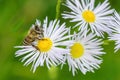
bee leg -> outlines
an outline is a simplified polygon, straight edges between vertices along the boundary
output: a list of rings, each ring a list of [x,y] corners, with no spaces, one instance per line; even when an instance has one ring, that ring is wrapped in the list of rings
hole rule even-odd
[[[40,38],[36,37],[36,39],[40,40]]]
[[[32,44],[31,43],[32,46],[38,50],[40,49],[36,46]]]
[[[38,40],[43,40],[43,37],[37,37]]]

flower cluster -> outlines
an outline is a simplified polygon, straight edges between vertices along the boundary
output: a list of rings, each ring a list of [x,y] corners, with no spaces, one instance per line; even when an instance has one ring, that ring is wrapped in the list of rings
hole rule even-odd
[[[41,23],[38,19],[36,22],[30,29],[28,34],[25,38],[24,41],[24,45],[20,46],[15,46],[15,48],[20,48],[20,50],[16,51],[15,55],[18,57],[18,56],[22,56],[22,62],[26,62],[23,64],[26,66],[30,64],[32,64],[31,70],[32,69],[34,73],[35,72],[37,68],[37,67],[46,65],[49,69],[54,65],[55,66],[68,64],[69,68],[73,75],[79,70],[84,74],[86,74],[86,72],[94,72],[94,69],[97,69],[101,67],[98,65],[102,63],[102,59],[101,56],[106,53],[102,51],[104,50],[101,46],[103,43],[104,33],[106,33],[110,36],[109,39],[111,40],[115,40],[116,44],[115,51],[118,51],[120,48],[120,16],[115,10],[110,8],[109,0],[105,0],[102,4],[100,2],[99,4],[95,6],[95,0],[66,0],[65,6],[69,8],[71,12],[65,11],[62,14],[62,15],[64,19],[69,19],[71,23],[72,22],[77,24],[71,28],[66,27],[65,23],[61,24],[60,25],[60,20],[54,20],[49,22],[47,16],[46,18],[41,25]],[[77,34],[74,30],[74,28],[78,27],[78,32]],[[71,32],[74,32],[74,34],[71,34]]]

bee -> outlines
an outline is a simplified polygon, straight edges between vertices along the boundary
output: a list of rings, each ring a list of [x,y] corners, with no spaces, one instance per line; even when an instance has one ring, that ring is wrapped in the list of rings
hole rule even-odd
[[[30,45],[36,48],[37,49],[38,49],[37,46],[36,47],[33,43],[34,41],[42,39],[44,37],[43,32],[44,32],[43,27],[39,27],[41,26],[37,23],[37,20],[35,25],[31,25],[33,26],[29,29],[29,31],[27,35],[23,41],[23,45],[27,46]]]

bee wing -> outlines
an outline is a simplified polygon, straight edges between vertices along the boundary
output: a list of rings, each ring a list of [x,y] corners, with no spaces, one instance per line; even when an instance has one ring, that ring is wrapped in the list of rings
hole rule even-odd
[[[29,31],[34,31],[38,33],[39,33],[43,32],[43,28],[41,26],[41,22],[40,21],[36,19],[35,25],[33,24],[30,29]]]
[[[30,30],[39,31],[40,31],[40,27],[37,25],[32,25],[32,28],[31,26]]]

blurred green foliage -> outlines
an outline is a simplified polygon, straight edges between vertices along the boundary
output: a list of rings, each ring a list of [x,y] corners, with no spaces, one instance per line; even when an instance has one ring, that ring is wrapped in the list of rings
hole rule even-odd
[[[115,55],[113,49],[115,45],[114,44],[113,42],[109,42],[109,45],[103,45],[104,49],[104,51],[108,54],[103,55],[102,57],[104,61],[103,62],[100,66],[102,67],[98,70],[95,70],[95,73],[89,73],[89,72],[85,75],[83,75],[79,70],[77,75],[73,77],[71,72],[69,72],[68,67],[67,65],[64,66],[62,70],[61,71],[60,66],[57,68],[54,67],[49,70],[45,67],[39,67],[34,74],[31,70],[30,72],[31,65],[27,66],[29,67],[25,67],[24,68],[23,63],[20,62],[19,58],[15,58],[15,54],[16,49],[14,49],[14,46],[19,45],[21,45],[23,39],[30,26],[35,22],[35,19],[39,19],[42,21],[47,16],[48,16],[50,21],[50,19],[54,19],[56,15],[56,6],[57,0],[0,0],[0,80],[120,80],[120,54],[119,50]],[[110,1],[112,8],[115,8],[119,13],[120,11],[120,0],[110,0]],[[61,8],[61,12],[66,9],[63,5]],[[97,2],[100,1],[105,1],[103,0],[96,0]],[[61,18],[62,22],[66,21]],[[64,1],[66,0],[62,0]]]

